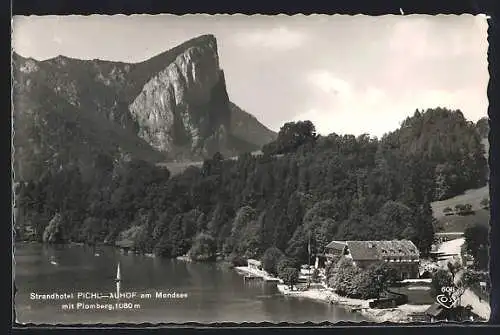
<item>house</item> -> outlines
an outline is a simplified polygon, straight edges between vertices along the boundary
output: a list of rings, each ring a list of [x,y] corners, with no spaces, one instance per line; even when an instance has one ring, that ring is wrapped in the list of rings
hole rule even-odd
[[[325,255],[327,259],[327,263],[328,261],[332,261],[335,259],[339,259],[340,257],[348,254],[347,247],[347,242],[345,241],[331,241],[325,248]]]
[[[419,252],[415,245],[410,240],[394,240],[390,241],[332,241],[325,247],[327,259],[331,262],[335,262],[341,257],[348,257],[352,259],[355,265],[364,268],[376,264],[389,263],[397,272],[401,280],[405,279],[418,278],[419,274],[420,256]]]
[[[248,259],[247,264],[248,262],[248,267],[256,270],[260,270],[262,269],[262,265],[260,261],[252,259]]]
[[[125,240],[121,240],[116,242],[115,245],[121,249],[123,253],[127,253],[132,249],[134,248],[134,243],[132,240],[126,239]]]

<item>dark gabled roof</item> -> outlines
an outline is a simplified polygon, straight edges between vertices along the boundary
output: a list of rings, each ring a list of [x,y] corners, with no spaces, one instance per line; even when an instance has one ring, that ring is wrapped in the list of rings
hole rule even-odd
[[[455,236],[455,235],[459,236],[463,236],[464,234],[464,232],[437,232],[433,235],[438,236]]]
[[[117,246],[123,248],[132,248],[134,246],[134,242],[132,240],[126,239],[124,240],[118,241],[114,244]]]
[[[381,260],[387,258],[396,258],[413,259],[417,260],[419,257],[419,252],[415,245],[410,240],[394,240],[390,241],[346,241],[349,251],[354,261],[359,260]],[[340,243],[342,242],[334,241]]]
[[[333,241],[328,244],[327,244],[325,248],[330,249],[343,250],[347,244],[345,241]]]
[[[348,241],[347,243],[350,255],[354,261],[359,260],[377,260],[381,258],[378,251],[376,247],[376,241]]]
[[[414,245],[412,241],[408,240],[395,240],[391,241],[377,241],[376,245],[379,252],[382,256],[391,257],[402,257],[415,259],[419,259],[419,253],[418,248]]]

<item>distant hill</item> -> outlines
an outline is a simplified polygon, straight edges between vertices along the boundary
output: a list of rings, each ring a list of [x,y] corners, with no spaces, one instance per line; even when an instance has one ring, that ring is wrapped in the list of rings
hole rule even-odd
[[[97,160],[105,158],[110,161],[133,158],[154,162],[174,160],[193,161],[211,157],[216,151],[231,156],[260,149],[262,145],[274,138],[275,134],[229,100],[225,84],[225,75],[220,67],[216,38],[212,35],[202,35],[143,62],[131,64],[98,60],[82,60],[59,56],[43,62],[13,54],[14,150],[16,179],[27,180],[69,166],[76,166],[91,174],[98,166]]]
[[[241,139],[247,142],[256,144],[260,147],[273,141],[277,138],[277,134],[266,127],[261,123],[252,115],[246,112],[230,101],[231,121],[231,129],[233,133],[238,135]]]
[[[483,137],[474,123],[467,120],[460,110],[450,110],[443,108],[436,108],[428,111],[416,111],[413,116],[406,119],[398,130],[387,135],[384,139],[386,146],[398,147],[406,157],[419,157],[426,160],[434,175],[435,183],[433,200],[444,200],[460,194],[469,189],[480,188],[486,184],[488,167],[483,144]]]
[[[124,236],[134,236],[134,246],[140,251],[169,257],[187,254],[200,234],[210,236],[218,253],[259,259],[269,247],[280,249],[286,256],[304,264],[308,258],[308,245],[320,254],[331,240],[380,240],[409,239],[418,247],[422,255],[427,255],[434,240],[434,231],[441,229],[461,229],[466,222],[477,219],[484,223],[485,211],[478,209],[475,216],[438,218],[438,226],[432,216],[439,204],[448,205],[457,198],[467,196],[479,203],[482,199],[464,191],[484,188],[486,163],[480,135],[473,123],[466,120],[460,111],[436,108],[416,113],[403,122],[400,128],[380,139],[366,135],[338,135],[318,136],[311,121],[288,122],[283,125],[276,140],[263,147],[262,154],[233,156],[225,154],[196,162],[172,161],[154,165],[136,161],[113,165],[108,176],[87,183],[72,170],[64,170],[36,182],[19,184],[19,231],[33,229],[32,239],[41,240],[55,216],[61,214],[61,224],[64,229],[61,239],[94,243],[119,241]],[[252,132],[248,131],[245,139],[237,137],[226,131],[224,148],[249,143]],[[166,144],[156,137],[155,145]],[[154,86],[146,86],[145,91],[154,91]],[[157,166],[167,166],[171,174]],[[149,100],[149,92],[140,99]],[[37,199],[38,206],[33,206],[33,199]]]

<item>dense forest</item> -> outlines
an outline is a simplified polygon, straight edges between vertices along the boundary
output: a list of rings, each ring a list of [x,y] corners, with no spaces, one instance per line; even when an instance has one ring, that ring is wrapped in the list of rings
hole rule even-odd
[[[19,183],[16,207],[18,211],[17,225],[19,237],[54,243],[68,241],[113,244],[117,241],[130,240],[137,250],[169,257],[187,254],[208,254],[208,259],[217,254],[229,256],[261,257],[268,248],[275,247],[291,258],[301,262],[306,261],[309,241],[314,252],[321,253],[328,242],[334,239],[344,240],[411,239],[424,255],[429,252],[434,237],[434,222],[430,202],[454,196],[468,189],[485,186],[487,166],[481,141],[483,129],[465,119],[461,112],[438,108],[418,112],[403,121],[400,128],[378,139],[366,135],[356,136],[331,134],[323,137],[316,134],[314,125],[308,121],[284,124],[274,142],[264,146],[260,156],[240,155],[237,160],[225,160],[220,153],[205,161],[201,168],[191,167],[179,175],[171,176],[168,170],[137,160],[113,161],[105,155],[99,155],[95,162],[95,176],[83,179],[78,168],[67,167],[58,172],[45,175],[38,180]],[[33,235],[25,237],[26,227],[31,227]]]

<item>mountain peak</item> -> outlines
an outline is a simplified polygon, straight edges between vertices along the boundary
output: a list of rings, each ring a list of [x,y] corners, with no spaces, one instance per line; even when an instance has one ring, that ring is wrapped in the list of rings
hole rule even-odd
[[[180,44],[173,48],[160,53],[148,59],[138,63],[138,64],[151,63],[169,64],[175,60],[175,58],[184,52],[188,49],[192,47],[203,47],[208,46],[212,47],[215,53],[218,53],[217,46],[217,42],[216,37],[212,34],[206,34],[195,37]]]
[[[128,63],[108,61],[76,59],[61,55],[44,61],[31,60],[13,53],[13,75],[17,82],[15,107],[16,117],[16,158],[21,178],[28,179],[41,174],[48,169],[57,169],[62,164],[78,164],[83,171],[91,171],[96,156],[103,155],[115,160],[124,152],[138,158],[153,161],[173,159],[186,160],[196,160],[212,156],[216,151],[228,156],[253,151],[274,139],[275,134],[261,124],[253,117],[230,102],[226,87],[224,72],[220,67],[216,36],[204,33],[140,63]],[[48,138],[47,142],[40,142],[40,138]]]

